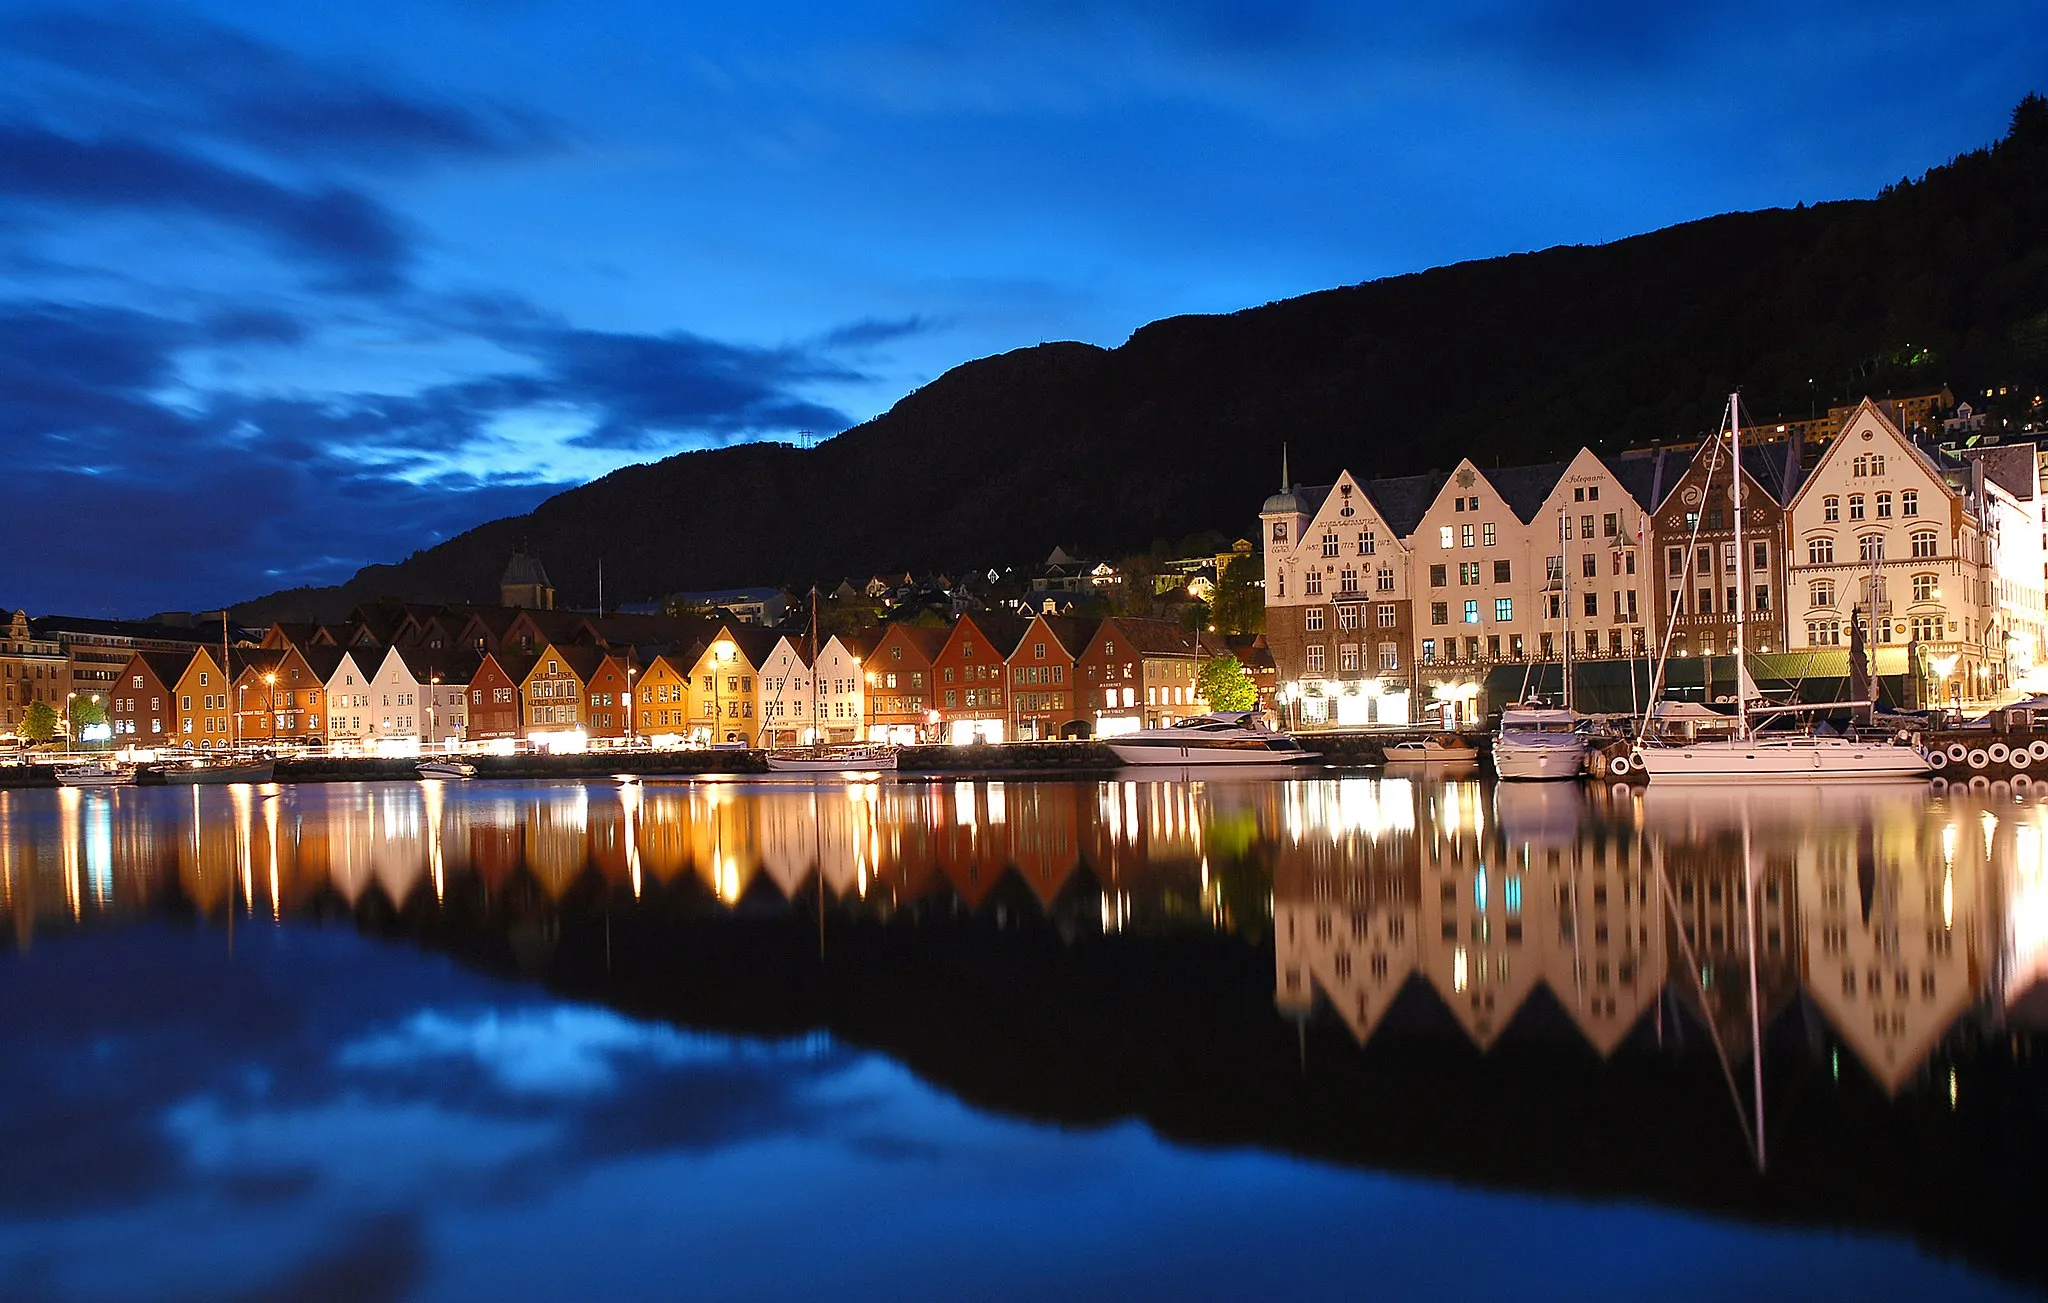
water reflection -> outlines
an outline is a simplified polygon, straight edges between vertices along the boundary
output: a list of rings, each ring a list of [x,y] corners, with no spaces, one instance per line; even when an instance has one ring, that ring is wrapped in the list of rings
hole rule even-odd
[[[1364,1044],[1412,984],[1422,983],[1477,1047],[1489,1048],[1535,1005],[1558,1009],[1603,1057],[1634,1033],[1659,1035],[1681,1009],[1706,1030],[1731,1072],[1751,1058],[1757,1036],[1787,1011],[1814,1012],[1888,1093],[1902,1090],[1967,1013],[2028,1023],[2048,961],[2047,809],[2024,796],[1796,786],[1757,791],[1640,790],[1609,795],[1558,785],[1481,786],[1359,776],[1280,782],[863,782],[846,784],[378,785],[0,793],[0,904],[22,949],[43,929],[153,911],[171,898],[203,915],[295,916],[331,899],[356,910],[373,896],[397,911],[441,907],[453,893],[530,883],[552,907],[580,894],[692,890],[726,908],[789,908],[823,890],[834,909],[878,915],[939,900],[958,910],[1052,913],[1102,931],[1196,927],[1274,940],[1275,1000],[1281,1015],[1301,1020],[1327,1008]]]

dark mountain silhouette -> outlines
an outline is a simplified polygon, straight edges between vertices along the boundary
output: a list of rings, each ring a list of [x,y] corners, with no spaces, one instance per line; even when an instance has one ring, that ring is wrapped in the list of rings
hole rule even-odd
[[[1249,531],[1287,443],[1298,478],[1326,479],[1340,467],[1382,476],[1448,466],[1462,454],[1502,465],[1691,435],[1714,425],[1727,391],[1741,387],[1754,414],[1807,413],[1811,405],[1947,382],[1962,396],[2005,387],[1997,415],[2018,425],[2048,378],[2048,101],[2034,94],[2017,106],[2007,137],[1869,199],[1715,217],[1596,247],[1570,247],[1454,265],[1214,316],[1169,318],[1143,327],[1119,348],[1052,343],[965,363],[904,398],[887,413],[808,450],[759,444],[683,454],[556,495],[527,516],[493,521],[391,566],[367,567],[339,589],[291,590],[236,608],[242,617],[332,616],[363,597],[488,601],[507,557],[520,542],[545,559],[565,605],[594,602],[601,555],[608,597],[631,602],[671,591],[1031,560],[1061,541],[1112,553],[1203,528]]]

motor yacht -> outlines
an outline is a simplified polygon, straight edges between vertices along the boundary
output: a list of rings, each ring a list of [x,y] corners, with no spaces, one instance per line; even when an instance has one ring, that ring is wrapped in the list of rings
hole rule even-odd
[[[1492,745],[1493,764],[1498,777],[1504,780],[1563,780],[1577,778],[1586,768],[1587,736],[1579,730],[1580,722],[1572,710],[1506,707]]]
[[[1313,761],[1318,757],[1302,748],[1292,736],[1267,730],[1254,711],[1209,714],[1181,721],[1169,727],[1144,729],[1103,739],[1105,743],[1123,764],[1136,766],[1283,765]]]

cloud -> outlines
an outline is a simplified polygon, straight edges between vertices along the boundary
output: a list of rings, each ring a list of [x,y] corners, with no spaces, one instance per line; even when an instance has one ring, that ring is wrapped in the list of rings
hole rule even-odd
[[[386,169],[435,157],[515,154],[554,146],[556,133],[535,115],[492,104],[467,106],[394,87],[357,71],[333,69],[184,12],[173,18],[142,8],[119,17],[52,10],[32,11],[0,25],[0,35],[16,61],[62,72],[83,91],[67,110],[131,128],[201,134],[269,152],[298,165],[311,161],[340,161]]]
[[[131,139],[81,140],[36,127],[0,124],[0,200],[62,205],[74,209],[193,214],[258,234],[283,252],[309,258],[342,277],[352,289],[387,290],[396,286],[409,249],[395,216],[364,194],[336,185],[300,191],[178,150]]]
[[[940,327],[942,323],[923,315],[913,315],[894,319],[862,318],[831,329],[818,338],[820,347],[827,349],[853,349],[866,348],[900,339],[928,333]]]

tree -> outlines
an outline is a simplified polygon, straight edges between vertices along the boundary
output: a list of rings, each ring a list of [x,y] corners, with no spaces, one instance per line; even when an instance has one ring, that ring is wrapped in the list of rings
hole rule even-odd
[[[108,720],[107,710],[104,704],[90,697],[81,697],[71,702],[70,719],[73,736],[86,727],[105,724]]]
[[[1256,555],[1238,555],[1227,563],[1218,579],[1211,606],[1211,621],[1220,633],[1238,635],[1263,633],[1265,614],[1261,563]]]
[[[37,701],[29,705],[19,726],[19,735],[30,742],[40,744],[50,742],[57,734],[58,718],[57,713],[47,702]]]
[[[1197,689],[1207,701],[1211,710],[1221,712],[1252,710],[1257,707],[1257,690],[1248,673],[1233,654],[1207,659],[1198,667]]]

